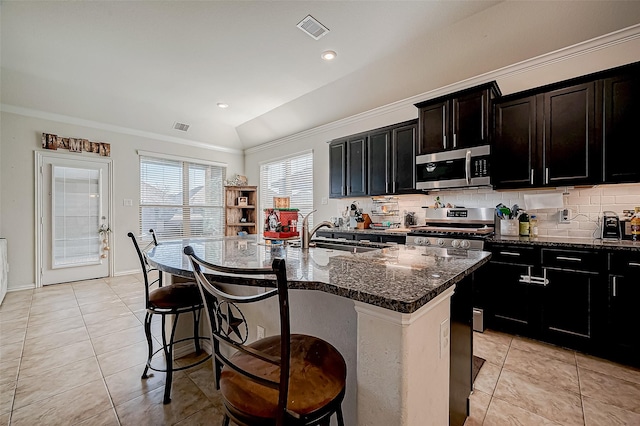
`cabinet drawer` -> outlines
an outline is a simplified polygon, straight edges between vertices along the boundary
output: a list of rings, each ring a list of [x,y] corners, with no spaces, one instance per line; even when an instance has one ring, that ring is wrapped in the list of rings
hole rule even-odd
[[[502,245],[493,245],[489,248],[492,254],[491,262],[496,262],[512,264],[531,265],[533,266],[539,263],[538,250],[533,247]]]
[[[612,274],[619,274],[623,275],[630,274],[640,274],[640,253],[635,252],[633,253],[619,253],[609,253],[609,272]]]
[[[572,250],[550,249],[542,249],[542,266],[572,270],[599,272],[603,270],[605,265],[604,255],[599,252],[593,251],[580,251]]]

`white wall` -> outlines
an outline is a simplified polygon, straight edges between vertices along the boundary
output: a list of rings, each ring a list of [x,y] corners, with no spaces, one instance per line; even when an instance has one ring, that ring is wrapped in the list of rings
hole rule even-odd
[[[139,264],[127,235],[129,231],[138,234],[139,176],[139,162],[137,150],[147,151],[220,162],[228,164],[227,177],[243,171],[243,155],[198,148],[93,128],[80,126],[3,112],[0,119],[1,126],[0,143],[0,180],[3,184],[0,196],[0,235],[8,239],[9,251],[9,290],[30,287],[35,284],[35,191],[34,150],[41,150],[40,141],[41,133],[51,133],[66,137],[77,137],[110,143],[113,166],[113,216],[111,226],[114,231],[111,255],[115,274],[139,269]],[[133,199],[133,207],[123,207],[123,199]]]

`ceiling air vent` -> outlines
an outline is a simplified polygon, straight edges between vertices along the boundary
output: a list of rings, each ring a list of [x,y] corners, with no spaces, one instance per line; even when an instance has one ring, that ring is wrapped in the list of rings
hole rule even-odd
[[[301,21],[296,26],[316,40],[318,40],[329,32],[329,29],[323,25],[310,15],[308,15]]]
[[[178,122],[175,122],[173,128],[173,129],[186,132],[189,129],[190,125]]]

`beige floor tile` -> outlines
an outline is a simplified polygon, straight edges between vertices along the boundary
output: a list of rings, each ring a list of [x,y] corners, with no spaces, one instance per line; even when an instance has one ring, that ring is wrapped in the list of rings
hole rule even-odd
[[[111,301],[120,301],[120,298],[114,293],[111,294],[107,296],[103,296],[99,299],[94,296],[85,297],[81,297],[77,299],[77,304],[80,306],[91,304],[94,304],[98,300],[106,302]]]
[[[203,426],[218,425],[222,424],[224,413],[224,408],[221,406],[211,406],[202,410],[198,411],[180,422],[176,423],[176,426]]]
[[[16,388],[16,382],[8,382],[0,385],[0,414],[11,412]]]
[[[553,385],[529,376],[519,374],[503,369],[493,396],[518,407],[566,426],[571,425],[584,425],[581,402],[579,394],[571,393]]]
[[[20,358],[16,358],[11,360],[5,360],[0,358],[0,384],[3,384],[7,382],[16,382],[18,377],[18,371],[20,364]]]
[[[548,358],[556,359],[567,363],[576,364],[576,355],[574,351],[568,350],[560,347],[526,338],[515,336],[511,344],[511,348],[527,351],[542,355]]]
[[[72,369],[74,364],[80,361],[94,356],[93,348],[89,340],[87,340],[58,348],[55,350],[47,352],[40,352],[28,357],[23,357],[20,368],[19,379],[25,376],[39,375],[49,370],[56,368],[61,368]]]
[[[98,360],[101,369],[104,376],[108,376],[133,366],[146,362],[148,355],[148,348],[146,342],[138,342],[138,343],[117,349],[117,350],[98,355]]]
[[[579,368],[579,376],[582,395],[588,397],[640,414],[640,384],[624,380],[619,379],[615,377],[586,369]]]
[[[47,335],[26,340],[25,343],[23,356],[28,357],[34,356],[68,345],[85,341],[89,339],[89,335],[84,327],[77,328]]]
[[[130,297],[125,297],[121,299],[132,311],[137,311],[142,309],[146,309],[146,303],[144,295],[140,295],[136,296]]]
[[[486,362],[482,366],[474,382],[474,389],[488,394],[492,395],[495,389],[501,370],[500,366]]]
[[[34,307],[64,305],[67,303],[74,303],[77,307],[76,295],[72,292],[61,294],[34,294],[32,301],[32,308]]]
[[[95,358],[91,357],[60,368],[55,368],[38,375],[32,376],[21,376],[18,381],[15,398],[14,409],[20,408],[41,400],[46,399],[58,394],[93,381],[100,380],[102,377]]]
[[[503,365],[509,348],[509,344],[505,343],[505,340],[501,338],[502,336],[498,334],[492,335],[484,333],[475,333],[473,341],[473,351],[475,355],[480,357],[491,363],[499,366]]]
[[[88,325],[86,326],[91,338],[95,340],[96,338],[119,331],[135,327],[141,326],[141,324],[137,317],[131,313],[127,314],[111,320],[107,323],[100,323]]]
[[[640,370],[635,368],[622,365],[610,361],[581,354],[576,354],[577,363],[580,368],[587,369],[609,375],[624,380],[640,384]]]
[[[84,328],[85,326],[82,316],[76,316],[74,317],[70,317],[63,320],[29,326],[27,329],[27,334],[26,339],[30,339],[42,337],[60,332],[66,331],[79,328]]]
[[[139,274],[130,274],[129,275],[125,275],[106,278],[104,279],[106,283],[110,285],[110,286],[122,284],[140,284]]]
[[[3,362],[21,358],[23,346],[23,342],[16,342],[0,346],[0,358]]]
[[[509,351],[503,368],[510,371],[533,377],[577,394],[580,393],[576,363],[567,363],[553,358],[549,358],[538,352],[532,352],[520,350],[512,347]]]
[[[28,426],[41,425],[75,424],[93,417],[111,408],[111,404],[103,380],[101,379],[75,388],[38,402],[13,411],[12,420],[12,425],[17,426],[24,425]]]
[[[45,312],[38,314],[33,314],[29,316],[29,327],[45,324],[48,324],[52,322],[62,322],[67,319],[73,317],[80,316],[81,314],[80,309],[76,306],[64,309],[60,309],[49,312]]]
[[[49,303],[35,304],[31,306],[30,315],[36,315],[40,314],[53,312],[58,310],[71,308],[79,306],[77,302],[74,298],[63,301],[59,301],[54,303]]]
[[[212,404],[193,382],[184,374],[174,380],[171,392],[171,403],[163,405],[163,387],[158,388],[139,397],[117,406],[116,410],[122,426],[139,426],[140,424],[155,425],[174,424],[187,418],[198,411],[209,408]]]
[[[0,311],[0,324],[6,322],[10,322],[18,320],[25,321],[23,320],[28,319],[30,307],[30,302],[25,302],[25,305],[16,309],[5,311]],[[7,302],[3,302],[3,304]]]
[[[117,305],[110,308],[99,312],[83,314],[83,316],[86,326],[92,326],[96,324],[109,324],[112,320],[117,319],[124,316],[128,316],[133,315],[131,311],[126,305],[124,306]]]
[[[114,409],[112,408],[102,412],[95,416],[75,424],[74,426],[120,426]]]
[[[105,301],[101,300],[97,302],[86,304],[80,305],[79,307],[83,315],[101,312],[105,310],[109,310],[113,308],[126,308],[126,305],[118,298],[111,299]]]
[[[1,306],[8,308],[11,305],[20,303],[26,301],[24,300],[31,301],[33,294],[33,290],[22,290],[18,291],[11,291],[6,294]]]
[[[214,404],[221,405],[222,403],[220,391],[216,389],[215,378],[213,371],[212,361],[209,360],[200,365],[190,369],[183,370],[189,377]]]
[[[617,426],[640,425],[640,414],[625,410],[621,408],[584,396],[583,398],[583,402],[586,426]]]
[[[80,289],[89,289],[103,286],[107,285],[106,278],[98,278],[94,279],[84,280],[72,282],[70,284],[74,291]]]
[[[26,327],[24,328],[13,329],[7,330],[0,330],[0,346],[3,346],[11,344],[21,343],[25,341],[26,335]]]
[[[4,332],[5,333],[17,330],[26,330],[28,323],[28,317],[19,317],[21,318],[8,319],[0,323],[0,336],[4,336]],[[0,345],[3,343],[0,341]]]
[[[488,329],[481,333],[479,332],[474,332],[474,335],[480,336],[479,338],[488,340],[498,344],[501,344],[509,346],[511,342],[514,337],[512,335]]]
[[[146,364],[142,363],[105,377],[107,387],[115,405],[119,405],[136,398],[144,394],[159,388],[164,388],[166,373],[151,371],[148,375],[147,379],[142,379],[141,376],[144,370]],[[184,376],[184,372],[175,372],[172,380],[176,380],[180,377]]]
[[[538,415],[518,407],[496,398],[492,398],[484,422],[486,426],[503,425],[532,426],[564,426],[564,423],[557,423]]]
[[[92,343],[97,356],[134,344],[142,342],[146,342],[146,337],[142,326],[139,325],[134,327],[105,335],[92,339]]]
[[[4,315],[5,314],[9,315],[9,313],[14,312],[21,312],[31,307],[31,297],[18,300],[11,302],[6,299],[13,293],[8,293],[0,306],[0,313]]]
[[[466,426],[479,426],[483,424],[489,404],[491,400],[491,396],[483,392],[478,391],[474,391],[471,395],[469,400],[470,402],[470,412],[468,417],[464,424]]]
[[[0,425],[9,425],[11,413],[6,413],[4,414],[0,414]]]

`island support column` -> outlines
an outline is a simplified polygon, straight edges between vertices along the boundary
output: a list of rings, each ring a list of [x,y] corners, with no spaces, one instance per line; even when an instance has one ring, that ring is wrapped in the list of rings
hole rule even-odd
[[[357,375],[357,426],[441,426],[449,424],[450,314],[450,300],[456,286],[452,286],[413,314],[405,314],[355,301],[358,318]]]

